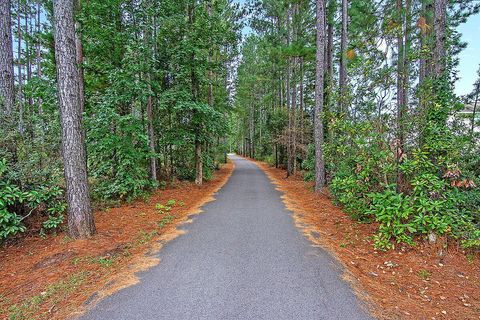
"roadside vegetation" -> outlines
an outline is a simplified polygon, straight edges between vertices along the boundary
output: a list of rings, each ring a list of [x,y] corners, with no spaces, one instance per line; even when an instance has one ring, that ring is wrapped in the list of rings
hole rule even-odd
[[[41,234],[48,234],[65,226],[72,238],[91,237],[95,232],[92,209],[112,206],[146,197],[153,191],[179,180],[195,181],[199,185],[213,177],[213,173],[225,159],[231,127],[231,63],[236,56],[240,35],[240,8],[225,1],[103,1],[1,1],[0,80],[0,243],[32,231],[33,223],[41,219]]]
[[[478,250],[480,244],[480,131],[478,111],[480,74],[469,95],[462,97],[455,95],[454,88],[457,82],[458,53],[467,45],[459,40],[458,26],[471,16],[478,13],[478,3],[471,1],[453,4],[446,1],[317,1],[317,7],[325,7],[325,28],[318,24],[318,11],[307,1],[265,1],[252,3],[251,19],[252,33],[245,41],[238,73],[237,106],[237,149],[240,153],[286,169],[287,177],[301,171],[306,181],[315,181],[314,189],[319,193],[329,192],[333,198],[353,219],[366,223],[375,222],[378,227],[374,234],[374,248],[387,250],[402,244],[415,245],[418,239],[428,239],[433,243],[444,236],[457,240],[466,249]],[[323,86],[319,93],[314,91],[320,76]],[[322,110],[318,109],[319,96],[322,100]]]

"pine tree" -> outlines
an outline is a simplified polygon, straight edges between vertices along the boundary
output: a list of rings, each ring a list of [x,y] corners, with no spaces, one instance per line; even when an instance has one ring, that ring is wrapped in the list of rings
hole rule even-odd
[[[322,190],[325,186],[325,164],[323,154],[324,133],[323,124],[324,84],[324,65],[325,61],[324,57],[325,49],[325,4],[323,0],[316,0],[316,33],[317,37],[316,44],[316,71],[315,94],[314,126],[315,152],[315,190],[318,192]]]
[[[62,151],[64,166],[64,174],[65,178],[69,233],[72,238],[86,238],[92,236],[95,232],[95,226],[90,201],[87,177],[86,156],[85,144],[82,123],[80,88],[80,79],[76,61],[74,9],[74,0],[54,0],[55,45],[55,56],[56,62],[58,99],[60,107],[60,115],[62,139]]]
[[[3,107],[3,112],[6,117],[10,117],[14,107],[14,81],[13,62],[12,41],[11,18],[11,4],[10,0],[2,0],[0,3],[0,103]]]

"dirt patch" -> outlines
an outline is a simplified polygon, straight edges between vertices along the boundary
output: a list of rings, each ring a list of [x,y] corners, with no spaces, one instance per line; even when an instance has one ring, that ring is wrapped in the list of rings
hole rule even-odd
[[[284,194],[283,199],[288,209],[292,210],[296,225],[312,243],[328,249],[345,267],[345,278],[353,283],[355,290],[371,307],[374,315],[382,319],[480,319],[480,253],[465,253],[456,243],[449,243],[444,239],[442,245],[431,246],[420,240],[416,247],[401,247],[385,252],[374,250],[372,236],[376,230],[376,224],[362,224],[353,220],[339,208],[333,205],[328,196],[315,194],[312,183],[303,182],[301,175],[287,178],[284,170],[272,168],[261,162],[256,162]]]
[[[73,241],[63,233],[43,239],[36,235],[30,235],[6,247],[0,247],[0,319],[11,317],[18,319],[63,319],[79,315],[104,297],[138,282],[135,274],[156,265],[161,261],[155,255],[164,244],[185,232],[176,228],[183,223],[188,222],[191,216],[201,212],[200,207],[213,199],[213,195],[225,184],[233,170],[234,164],[230,162],[217,171],[214,178],[200,187],[188,182],[180,182],[173,188],[156,192],[146,201],[139,201],[125,206],[95,212],[96,225],[98,233],[90,239]],[[157,204],[165,205],[170,200],[175,200],[168,212],[159,212]]]

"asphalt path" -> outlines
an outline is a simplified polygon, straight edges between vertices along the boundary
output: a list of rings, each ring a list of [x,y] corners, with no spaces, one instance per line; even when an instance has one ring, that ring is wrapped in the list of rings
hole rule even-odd
[[[275,189],[263,171],[252,162],[236,156],[230,156],[236,167],[229,181],[215,196],[216,200],[203,207],[204,212],[194,218],[193,223],[183,226],[187,233],[166,244],[159,253],[160,264],[140,274],[140,283],[122,290],[102,300],[80,319],[86,320],[125,319],[273,319],[371,319],[350,287],[341,277],[342,269],[327,252],[317,247],[313,247],[294,225],[291,212],[286,209],[281,199],[281,193]]]

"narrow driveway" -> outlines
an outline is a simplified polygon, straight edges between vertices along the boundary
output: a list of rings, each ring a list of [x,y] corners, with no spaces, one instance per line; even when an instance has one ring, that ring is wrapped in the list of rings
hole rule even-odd
[[[290,212],[286,210],[280,196],[263,172],[253,162],[232,155],[236,168],[229,181],[216,195],[216,201],[209,203],[203,208],[205,212],[195,217],[193,223],[185,226],[187,233],[168,243],[159,254],[160,264],[141,274],[139,284],[125,289],[103,300],[92,310],[81,318],[85,320],[128,319],[169,319],[173,320],[184,319],[340,319],[344,320],[371,319],[363,309],[347,283],[341,279],[341,269],[325,251],[312,246],[295,227]]]

